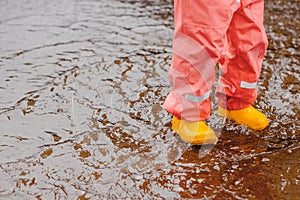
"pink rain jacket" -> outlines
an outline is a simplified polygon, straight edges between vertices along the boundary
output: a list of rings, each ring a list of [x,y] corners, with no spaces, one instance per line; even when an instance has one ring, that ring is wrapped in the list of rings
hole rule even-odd
[[[163,105],[164,109],[181,119],[192,121],[196,121],[208,119],[211,111],[210,93],[215,80],[215,66],[219,62],[220,73],[220,77],[217,83],[216,94],[218,98],[219,105],[230,110],[241,109],[249,106],[256,100],[257,94],[257,84],[261,70],[262,62],[268,43],[263,25],[264,0],[174,0],[175,10],[174,14],[175,22],[175,30],[173,44],[173,53],[172,64],[169,74],[169,78],[172,84],[172,88]]]

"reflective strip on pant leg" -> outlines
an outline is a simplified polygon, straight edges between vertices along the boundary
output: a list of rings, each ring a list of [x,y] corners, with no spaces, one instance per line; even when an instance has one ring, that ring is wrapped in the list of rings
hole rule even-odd
[[[243,81],[242,80],[240,86],[241,88],[250,89],[255,89],[257,86],[257,82],[251,83]]]
[[[208,91],[208,92],[201,96],[195,96],[190,94],[186,94],[185,96],[186,100],[187,100],[197,103],[201,102],[209,98],[210,94],[210,91]]]

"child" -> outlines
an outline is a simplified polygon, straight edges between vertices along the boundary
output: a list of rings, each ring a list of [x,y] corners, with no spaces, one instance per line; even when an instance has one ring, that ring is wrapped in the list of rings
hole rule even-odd
[[[184,141],[193,144],[211,144],[216,142],[216,136],[213,130],[203,122],[209,118],[211,110],[210,91],[215,79],[215,66],[218,62],[221,73],[218,83],[216,94],[219,106],[218,111],[219,115],[224,116],[232,120],[256,130],[262,130],[268,125],[268,121],[265,115],[250,105],[256,100],[257,94],[257,83],[260,75],[263,58],[267,48],[268,43],[263,25],[264,0],[228,0],[224,1],[216,0],[174,0],[175,9],[174,13],[175,29],[173,44],[173,53],[172,64],[169,74],[169,78],[172,83],[172,89],[163,105],[164,109],[173,114],[172,125],[172,129],[179,134]]]

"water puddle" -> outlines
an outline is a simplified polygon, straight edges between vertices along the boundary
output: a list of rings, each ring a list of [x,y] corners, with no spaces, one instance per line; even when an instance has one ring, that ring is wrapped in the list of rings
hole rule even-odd
[[[61,1],[30,1],[24,5],[11,2],[0,3],[0,139],[0,174],[1,178],[0,199],[142,199],[146,198],[171,199],[187,198],[212,199],[295,199],[299,197],[300,179],[299,160],[300,156],[299,89],[300,72],[299,37],[300,8],[296,1],[281,2],[265,1],[265,26],[269,39],[269,48],[266,56],[259,86],[260,91],[256,106],[266,113],[271,122],[269,127],[263,131],[252,131],[216,116],[216,106],[208,123],[219,133],[219,142],[214,146],[193,146],[183,143],[180,139],[170,128],[170,116],[161,107],[170,87],[167,74],[171,62],[173,25],[173,10],[172,1],[131,1],[113,0],[74,1],[65,0]]]

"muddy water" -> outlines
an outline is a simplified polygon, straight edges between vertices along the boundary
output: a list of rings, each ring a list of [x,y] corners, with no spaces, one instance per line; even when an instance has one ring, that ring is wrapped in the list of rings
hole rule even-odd
[[[170,115],[160,108],[169,90],[167,74],[170,65],[173,28],[172,1],[168,0],[129,1],[117,0],[72,1],[68,0],[58,1],[37,1],[29,0],[24,3],[9,1],[0,1],[0,170],[0,199],[115,199],[119,198],[138,199],[166,199],[193,198],[216,199],[300,199],[300,154],[299,109],[300,62],[299,46],[300,8],[298,0],[280,1],[266,1],[265,24],[269,39],[269,45],[259,86],[260,92],[256,106],[267,114],[271,122],[265,131],[255,132],[219,118],[215,111],[208,123],[221,135],[216,146],[194,147],[183,143],[170,129]]]

